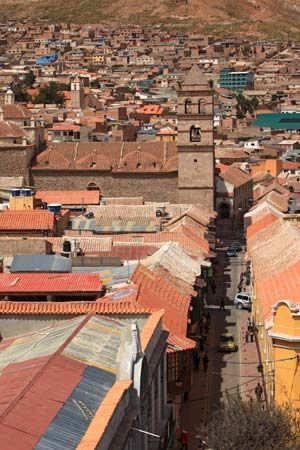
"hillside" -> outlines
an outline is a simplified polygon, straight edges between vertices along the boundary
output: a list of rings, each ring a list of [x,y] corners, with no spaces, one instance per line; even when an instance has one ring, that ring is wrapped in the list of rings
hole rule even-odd
[[[79,23],[98,23],[151,25],[160,24],[169,26],[179,29],[186,30],[213,32],[220,34],[228,33],[254,35],[270,35],[279,37],[291,35],[292,37],[297,35],[300,29],[300,0],[187,0],[187,4],[182,0],[153,0],[149,2],[142,0],[42,0],[1,0],[1,12],[3,18],[29,18],[37,20],[61,21]]]

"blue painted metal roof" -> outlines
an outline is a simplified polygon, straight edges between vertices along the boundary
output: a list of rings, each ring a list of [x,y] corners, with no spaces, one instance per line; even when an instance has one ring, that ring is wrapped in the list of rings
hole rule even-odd
[[[268,114],[259,114],[256,119],[253,125],[258,127],[265,128],[277,129],[288,130],[300,130],[300,113],[272,113]]]
[[[10,272],[14,273],[27,272],[45,272],[50,273],[55,272],[62,273],[70,273],[72,270],[72,261],[68,258],[62,256],[56,255],[18,255],[13,258],[13,260],[10,268]]]

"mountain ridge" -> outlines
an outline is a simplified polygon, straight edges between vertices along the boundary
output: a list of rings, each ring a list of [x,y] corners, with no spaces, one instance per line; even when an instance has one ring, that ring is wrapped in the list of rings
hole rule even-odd
[[[112,2],[108,0],[67,0],[67,8],[64,0],[25,0],[21,2],[17,0],[1,0],[1,10],[3,18],[27,18],[35,20],[48,20],[52,22],[99,23],[117,25],[135,24],[144,26],[163,25],[181,30],[199,31],[220,33],[264,35],[285,36],[300,35],[300,0],[190,0],[154,0],[150,3],[140,0],[116,0]]]

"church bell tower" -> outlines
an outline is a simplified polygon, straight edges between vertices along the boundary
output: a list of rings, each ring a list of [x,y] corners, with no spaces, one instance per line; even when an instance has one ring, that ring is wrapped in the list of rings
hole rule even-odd
[[[215,198],[215,191],[214,168],[215,161],[214,154],[213,115],[214,114],[213,101],[213,92],[203,73],[195,63],[186,75],[180,87],[178,94],[178,109],[177,113],[178,123],[178,194],[179,202],[184,203],[199,203],[214,210]]]

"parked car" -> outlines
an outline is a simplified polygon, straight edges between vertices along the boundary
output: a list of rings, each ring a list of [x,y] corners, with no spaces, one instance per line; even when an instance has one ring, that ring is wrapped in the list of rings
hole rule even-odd
[[[233,302],[237,309],[251,309],[252,300],[251,299],[251,295],[248,293],[238,293],[235,297]]]
[[[242,251],[242,247],[240,243],[239,242],[235,242],[231,244],[231,248],[236,250],[238,252]]]
[[[237,252],[235,248],[229,247],[226,252],[226,256],[229,257],[235,257],[237,256]]]
[[[219,341],[218,351],[221,352],[234,352],[238,350],[238,346],[235,342],[234,337],[230,334],[226,333],[221,335]]]

